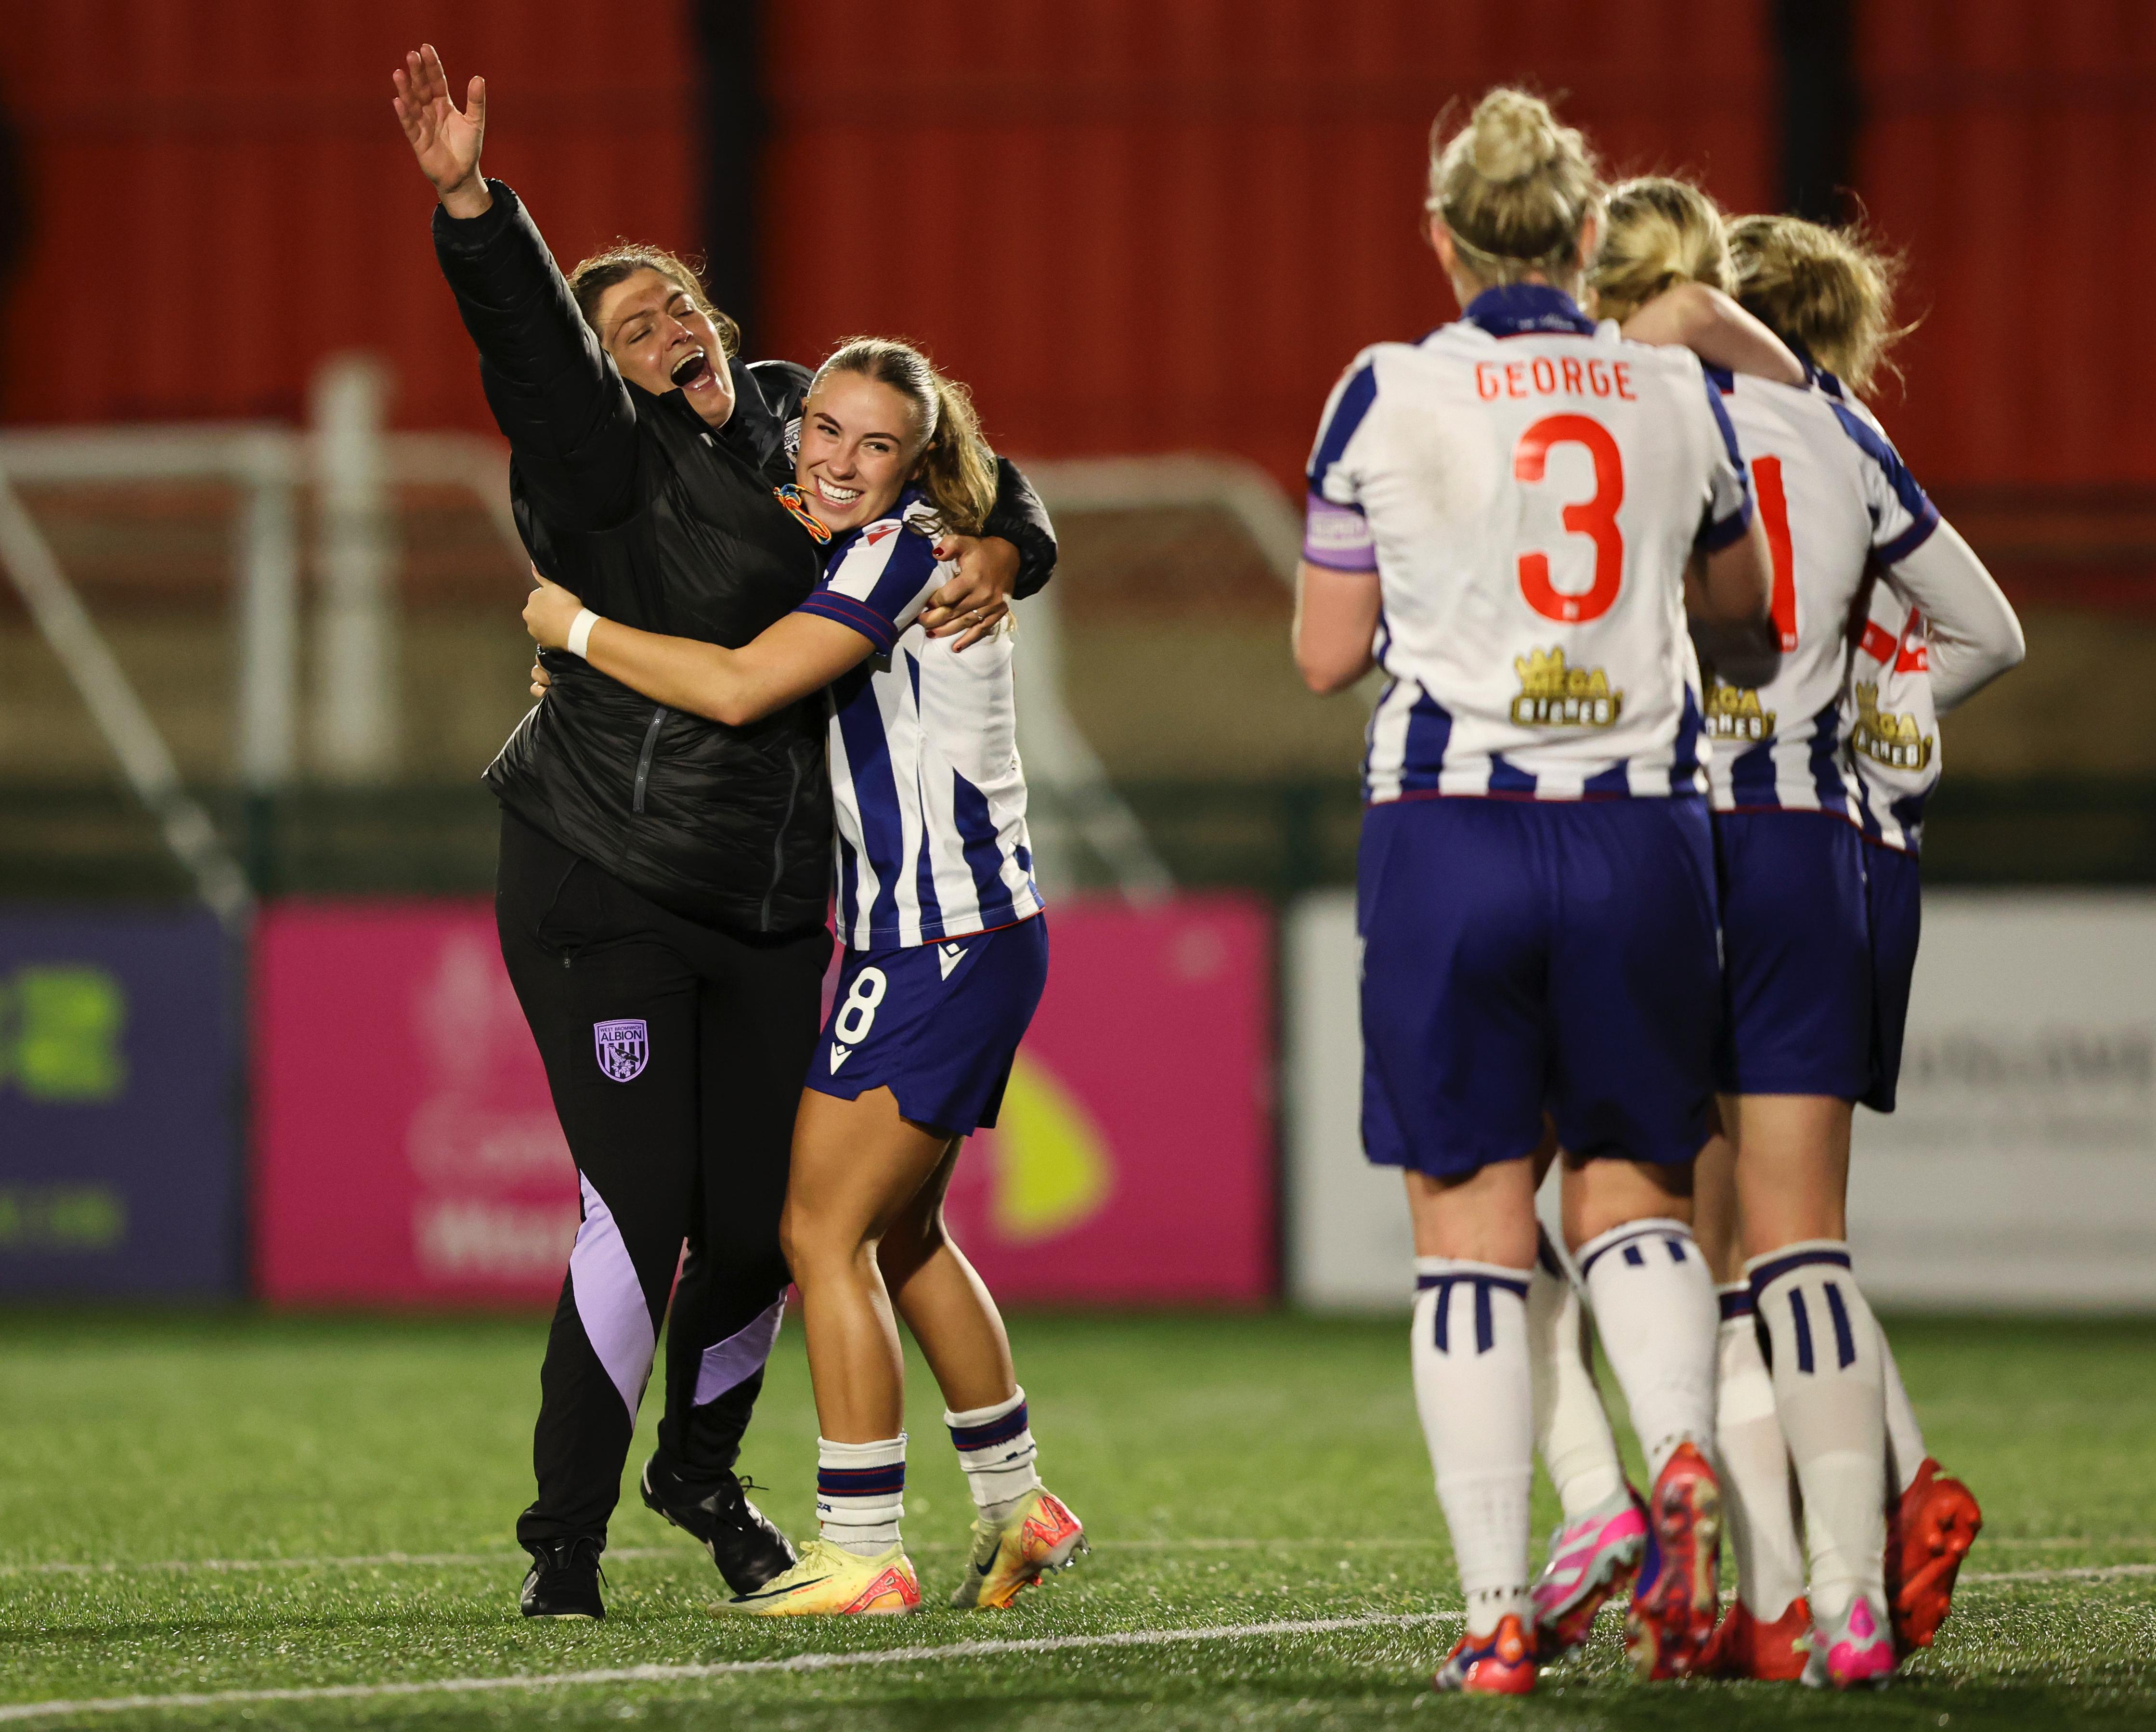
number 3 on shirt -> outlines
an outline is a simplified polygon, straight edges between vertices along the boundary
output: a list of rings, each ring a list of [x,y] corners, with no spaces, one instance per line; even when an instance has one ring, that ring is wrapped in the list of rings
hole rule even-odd
[[[1551,585],[1548,555],[1536,550],[1518,555],[1519,581],[1524,599],[1539,614],[1564,623],[1585,623],[1599,618],[1613,604],[1621,585],[1624,547],[1615,516],[1625,498],[1621,455],[1613,438],[1599,423],[1579,414],[1557,414],[1537,420],[1522,432],[1514,450],[1513,469],[1517,481],[1532,485],[1543,481],[1548,452],[1553,445],[1569,443],[1585,447],[1593,461],[1596,491],[1585,501],[1564,505],[1561,518],[1565,532],[1588,537],[1594,547],[1594,577],[1589,588],[1584,594],[1565,594]]]

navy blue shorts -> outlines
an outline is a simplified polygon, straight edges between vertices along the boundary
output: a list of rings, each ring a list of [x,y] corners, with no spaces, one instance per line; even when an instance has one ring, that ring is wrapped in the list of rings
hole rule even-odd
[[[1921,920],[1920,865],[1917,856],[1877,843],[1865,847],[1866,891],[1871,963],[1872,1004],[1870,1078],[1861,1103],[1883,1113],[1894,1111],[1910,994],[1919,943]]]
[[[807,1080],[809,1089],[850,1100],[879,1087],[891,1089],[904,1118],[957,1136],[994,1125],[1015,1054],[1040,1000],[1047,977],[1049,946],[1046,917],[1038,915],[1010,927],[945,942],[846,952],[834,1000]]]
[[[1568,1152],[1676,1165],[1693,1159],[1711,1131],[1717,992],[1716,908],[1709,819],[1700,799],[1648,798],[1570,803],[1447,798],[1379,804],[1365,811],[1358,867],[1358,929],[1363,940],[1363,1141],[1368,1159],[1450,1179],[1531,1153],[1540,1142],[1547,1109]]]
[[[1723,938],[1722,1020],[1716,1059],[1717,1086],[1723,1093],[1824,1096],[1853,1101],[1866,1092],[1871,1071],[1872,983],[1861,835],[1836,815],[1798,809],[1717,812],[1713,825]]]

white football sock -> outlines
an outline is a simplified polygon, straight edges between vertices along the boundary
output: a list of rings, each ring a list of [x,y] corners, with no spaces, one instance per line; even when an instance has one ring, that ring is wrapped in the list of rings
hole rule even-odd
[[[1884,1418],[1888,1446],[1889,1487],[1897,1496],[1907,1491],[1929,1452],[1890,1344],[1881,1328],[1878,1338],[1884,1393]]]
[[[817,1507],[821,1537],[858,1555],[875,1556],[899,1543],[905,1475],[906,1435],[902,1431],[896,1438],[855,1445],[819,1439]]]
[[[1454,1259],[1417,1257],[1418,1293],[1413,1315],[1411,1358],[1417,1402],[1466,1601],[1468,1631],[1486,1636],[1509,1613],[1527,1622],[1530,1488],[1533,1447],[1532,1398],[1526,1316],[1528,1271]]]
[[[1805,1589],[1805,1559],[1796,1524],[1792,1467],[1777,1412],[1774,1385],[1758,1346],[1749,1286],[1740,1283],[1719,1289],[1722,1308],[1717,1416],[1717,1441],[1722,1479],[1723,1504],[1737,1566],[1739,1596],[1758,1622],[1772,1624]]]
[[[944,1417],[978,1509],[992,1521],[1004,1521],[1040,1483],[1036,1467],[1037,1448],[1029,1427],[1025,1393],[1022,1388],[1004,1402],[963,1412],[945,1411]]]
[[[1718,1311],[1712,1278],[1689,1228],[1672,1218],[1635,1220],[1599,1236],[1578,1249],[1577,1257],[1601,1343],[1628,1403],[1633,1426],[1646,1453],[1650,1479],[1658,1478],[1677,1447],[1688,1442],[1712,1457]]]
[[[1843,1241],[1808,1241],[1785,1246],[1746,1263],[1755,1308],[1770,1337],[1769,1366],[1783,1432],[1789,1443],[1804,1502],[1813,1614],[1819,1627],[1834,1628],[1860,1592],[1883,1599],[1885,1529],[1882,1470],[1886,1447],[1883,1390],[1877,1325],[1850,1272],[1848,1251]]]
[[[1558,1493],[1566,1521],[1576,1520],[1620,1494],[1625,1486],[1621,1463],[1591,1366],[1585,1311],[1568,1267],[1546,1234],[1538,1234],[1537,1262],[1530,1278],[1527,1312],[1537,1447]]]

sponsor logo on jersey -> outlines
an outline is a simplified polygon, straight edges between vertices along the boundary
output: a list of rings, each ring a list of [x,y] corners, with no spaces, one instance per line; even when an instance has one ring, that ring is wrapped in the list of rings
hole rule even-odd
[[[1717,680],[1707,695],[1707,732],[1713,739],[1757,743],[1773,737],[1776,726],[1776,712],[1763,709],[1756,691],[1726,685]]]
[[[1859,682],[1853,687],[1859,713],[1851,739],[1853,749],[1887,768],[1905,772],[1922,772],[1929,766],[1934,740],[1922,733],[1913,715],[1881,711],[1878,706],[1878,689],[1876,682]]]
[[[1521,691],[1512,702],[1511,717],[1516,725],[1532,727],[1582,727],[1605,728],[1614,726],[1621,715],[1623,692],[1610,688],[1604,669],[1568,667],[1562,646],[1546,652],[1532,650],[1525,658],[1514,658],[1514,667],[1521,682]]]
[[[864,539],[868,545],[873,546],[897,532],[901,526],[896,522],[884,522],[872,527],[865,532]]]
[[[597,1060],[603,1074],[619,1083],[632,1081],[645,1069],[650,1052],[646,1020],[633,1019],[598,1022],[593,1025]]]

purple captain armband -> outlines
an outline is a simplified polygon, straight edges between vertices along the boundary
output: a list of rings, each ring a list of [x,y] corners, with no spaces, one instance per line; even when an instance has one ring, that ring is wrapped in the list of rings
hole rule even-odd
[[[1343,572],[1374,573],[1378,568],[1374,540],[1366,517],[1359,509],[1337,505],[1313,491],[1308,497],[1302,558],[1312,564]]]

